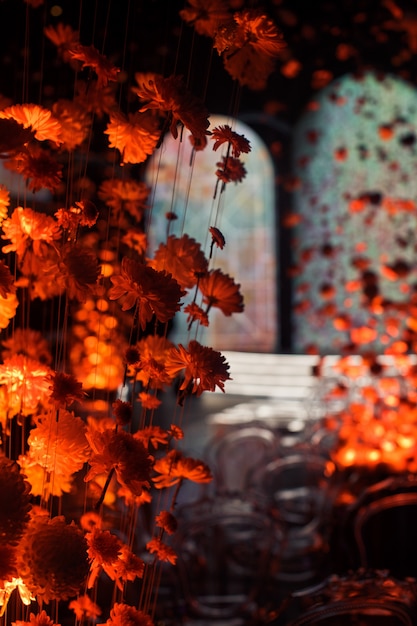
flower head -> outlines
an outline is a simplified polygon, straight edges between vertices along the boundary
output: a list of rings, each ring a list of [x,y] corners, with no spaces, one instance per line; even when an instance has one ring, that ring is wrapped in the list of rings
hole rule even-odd
[[[119,603],[115,603],[110,612],[110,617],[106,623],[100,624],[97,626],[155,626],[150,616],[135,608],[126,604]]]
[[[221,145],[226,144],[230,145],[232,157],[239,157],[241,153],[246,153],[250,152],[250,143],[244,136],[237,133],[228,125],[221,125],[213,129],[212,134],[212,138],[215,142],[212,150],[217,150]]]
[[[5,299],[11,294],[15,293],[16,289],[13,278],[10,271],[9,267],[0,259],[0,296]]]
[[[35,138],[40,141],[48,140],[54,143],[61,143],[61,124],[55,119],[50,110],[34,104],[23,104],[21,105],[14,105],[6,108],[0,111],[0,119],[13,119],[20,124],[26,129],[30,129],[34,134]]]
[[[240,292],[240,284],[236,284],[232,278],[228,274],[224,274],[220,269],[216,269],[209,272],[199,280],[199,289],[203,295],[203,299],[210,309],[213,306],[220,309],[224,315],[229,316],[233,313],[243,312],[244,308],[243,297]]]
[[[163,270],[172,274],[173,278],[184,288],[192,288],[197,282],[198,275],[199,275],[207,270],[208,263],[202,250],[200,244],[186,234],[179,237],[170,235],[165,243],[161,243],[156,251],[153,259],[149,261],[149,265],[157,270]]]
[[[177,560],[177,555],[174,549],[163,542],[160,538],[155,537],[146,543],[146,547],[150,553],[155,554],[156,558],[160,561],[168,562],[175,565]]]
[[[138,112],[134,114],[129,114],[127,118],[119,112],[114,112],[110,114],[110,120],[104,133],[109,136],[109,147],[118,149],[121,154],[122,160],[122,164],[131,163],[142,163],[153,153],[160,138],[160,134],[157,121],[152,114]]]
[[[216,351],[211,348],[203,346],[195,340],[189,342],[188,351],[180,343],[178,348],[173,348],[168,355],[166,367],[168,373],[174,376],[182,372],[184,373],[184,380],[180,387],[180,390],[186,390],[190,386],[191,392],[199,396],[204,390],[215,391],[216,385],[224,392],[224,382],[230,378],[229,371],[229,366],[220,352]]]
[[[229,7],[229,3],[224,0],[187,0],[187,6],[180,11],[181,18],[187,23],[193,26],[198,34],[214,37],[219,25],[230,20],[231,16]]]
[[[69,298],[85,302],[88,296],[95,291],[100,273],[100,269],[97,258],[93,251],[87,247],[76,244],[64,246],[59,264],[59,268],[64,278],[67,287],[67,291]]]
[[[186,457],[181,453],[176,450],[171,450],[166,456],[155,461],[154,469],[159,475],[153,478],[154,485],[157,489],[170,487],[186,479],[198,483],[206,483],[211,482],[212,476],[210,468],[202,461],[190,457]]]
[[[17,207],[13,212],[10,218],[4,220],[2,226],[4,234],[2,236],[3,239],[8,239],[12,242],[2,248],[4,253],[15,251],[18,256],[23,256],[29,247],[33,251],[35,255],[44,256],[45,246],[54,242],[60,235],[57,224],[53,218],[43,213],[35,211],[29,208]]]
[[[94,46],[84,46],[77,42],[73,42],[68,45],[67,52],[70,58],[81,62],[83,68],[87,67],[93,69],[97,75],[99,85],[107,86],[108,81],[116,81],[120,70],[113,65],[104,55],[100,54]]]
[[[122,311],[128,310],[137,304],[139,308],[138,315],[141,328],[145,329],[146,325],[155,314],[157,320],[162,323],[169,321],[180,308],[180,299],[184,294],[177,281],[164,271],[157,271],[150,267],[127,257],[123,257],[120,275],[111,277],[113,286],[109,291],[109,298],[113,300],[123,297]]]
[[[31,501],[30,486],[21,473],[18,465],[13,461],[3,456],[0,456],[0,491],[1,495],[0,520],[0,544],[15,544],[23,534],[26,527],[29,521],[29,513],[31,506]]]
[[[84,394],[82,390],[82,383],[78,382],[76,378],[71,374],[67,374],[63,372],[54,372],[51,376],[52,383],[50,389],[51,389],[51,393],[50,397],[57,407],[65,408],[67,405],[71,405],[73,402],[81,400],[84,398]]]
[[[175,533],[177,529],[178,523],[176,518],[171,512],[164,510],[156,516],[155,520],[157,526],[163,529],[166,533],[170,535]]]
[[[30,613],[30,622],[18,620],[16,622],[12,622],[12,626],[60,626],[60,624],[55,623],[46,613],[44,609],[39,614]]]
[[[91,599],[88,595],[80,595],[77,599],[73,600],[69,603],[69,608],[74,611],[75,616],[77,620],[90,619],[94,619],[100,616],[102,612],[99,606],[94,602]]]

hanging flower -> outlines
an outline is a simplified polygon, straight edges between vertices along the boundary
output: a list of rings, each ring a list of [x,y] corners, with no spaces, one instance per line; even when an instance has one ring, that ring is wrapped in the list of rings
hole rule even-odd
[[[172,563],[170,564],[175,565],[177,560],[177,555],[174,549],[166,544],[159,538],[152,538],[146,545],[147,550],[151,553],[156,555],[157,560]]]
[[[74,245],[66,245],[62,250],[61,259],[58,265],[64,279],[67,289],[69,299],[76,299],[81,302],[85,302],[88,296],[95,292],[100,274],[100,269],[97,258],[93,251],[86,247],[78,244]]]
[[[131,606],[124,604],[115,603],[110,612],[110,617],[105,623],[96,625],[99,626],[154,626],[152,619],[147,615],[141,611]]]
[[[93,453],[89,460],[90,469],[84,480],[89,481],[98,474],[115,470],[118,481],[135,495],[140,495],[143,488],[149,486],[151,465],[153,461],[143,443],[135,439],[133,435],[124,431],[117,431],[108,429],[103,432],[89,432],[86,437],[90,443]]]
[[[193,287],[197,282],[198,276],[207,271],[208,263],[199,243],[194,239],[185,234],[180,237],[170,235],[167,239],[166,243],[161,243],[156,251],[153,259],[148,262],[150,266],[159,271],[164,270],[170,273],[177,282],[185,289]]]
[[[203,310],[200,306],[193,302],[184,307],[184,313],[188,314],[187,320],[189,327],[197,320],[202,326],[209,327],[209,320],[207,312]]]
[[[129,114],[127,118],[119,112],[112,112],[110,115],[110,120],[104,133],[109,136],[109,147],[118,149],[121,154],[122,164],[131,163],[142,163],[154,152],[160,137],[157,120],[152,114],[138,112],[134,114]]]
[[[141,258],[144,254],[148,248],[148,241],[146,233],[139,229],[134,229],[132,228],[126,233],[121,237],[121,243],[126,245],[129,248],[137,253]]]
[[[10,204],[10,194],[8,190],[4,184],[0,184],[0,226],[3,220],[7,218],[8,214],[8,208]]]
[[[145,103],[141,106],[140,111],[154,110],[160,113],[169,115],[171,133],[175,140],[178,136],[177,126],[179,122],[188,129],[195,140],[202,142],[209,133],[208,129],[209,125],[208,112],[203,102],[188,90],[181,76],[171,76],[167,78],[157,74],[146,74],[136,73],[135,78],[140,86],[132,89]]]
[[[157,425],[151,425],[140,429],[134,433],[134,438],[142,442],[145,447],[149,448],[150,443],[156,450],[160,446],[167,446],[169,439],[168,432]]]
[[[36,139],[40,141],[48,140],[57,144],[61,143],[61,124],[55,119],[50,110],[34,104],[22,104],[20,105],[13,105],[0,111],[0,119],[13,119],[20,124],[26,129],[28,128],[33,132]]]
[[[88,112],[80,103],[72,100],[60,99],[53,104],[52,109],[52,113],[61,125],[61,129],[60,138],[62,142],[62,147],[70,152],[82,144],[88,136],[91,123],[91,119]]]
[[[44,338],[41,332],[33,330],[29,328],[15,328],[13,335],[1,342],[3,347],[1,351],[1,355],[3,359],[7,359],[16,354],[21,354],[36,360],[46,365],[50,365],[52,361],[52,357],[48,340]]]
[[[243,312],[244,308],[243,297],[240,292],[240,284],[236,284],[232,278],[228,274],[224,274],[220,269],[216,269],[209,272],[201,278],[198,285],[200,290],[203,295],[203,301],[207,304],[209,309],[213,306],[220,309],[225,316],[229,316],[233,313]]]
[[[184,294],[176,280],[164,271],[157,271],[146,265],[124,256],[121,266],[121,274],[110,278],[113,286],[109,291],[108,296],[112,301],[123,297],[122,311],[127,311],[138,303],[138,315],[141,328],[145,329],[146,325],[155,314],[158,321],[162,323],[168,322],[180,308],[180,299]]]
[[[96,527],[91,532],[86,534],[86,539],[88,547],[88,555],[91,563],[90,568],[90,574],[88,584],[88,588],[93,587],[95,580],[102,569],[113,581],[117,577],[114,566],[118,559],[122,547],[122,543],[117,536],[106,530],[102,530]]]
[[[44,33],[47,38],[56,46],[62,50],[64,50],[71,45],[79,41],[79,33],[73,30],[71,26],[59,22],[55,25],[49,25],[44,28]]]
[[[216,385],[224,392],[224,382],[230,378],[228,371],[229,367],[221,353],[210,348],[202,346],[198,341],[190,341],[187,351],[180,343],[178,348],[173,348],[168,355],[166,366],[168,373],[174,376],[184,371],[184,380],[179,390],[186,390],[189,385],[193,387],[191,392],[199,396],[204,390],[215,391]]]
[[[0,544],[7,544],[14,545],[22,536],[29,521],[29,512],[31,508],[31,501],[30,486],[23,476],[17,463],[9,459],[4,456],[0,456],[0,491],[1,495],[0,520]]]
[[[51,393],[50,397],[56,407],[64,408],[69,405],[84,398],[84,394],[82,390],[82,384],[71,374],[67,374],[63,372],[54,372],[51,376],[52,383],[50,387]]]
[[[156,525],[164,530],[167,534],[171,535],[175,533],[177,529],[178,525],[177,520],[173,514],[166,510],[160,512],[155,519]]]
[[[55,192],[62,182],[62,165],[46,150],[41,148],[37,145],[29,146],[26,151],[20,153],[11,160],[5,162],[5,167],[14,170],[24,177],[27,186],[31,191],[36,192],[43,188]]]
[[[132,405],[130,402],[126,402],[118,399],[112,404],[112,411],[116,418],[117,423],[122,426],[129,424],[132,418]]]
[[[11,319],[15,316],[17,308],[19,303],[17,298],[15,294],[11,293],[4,297],[0,294],[0,329],[4,329],[8,327]]]
[[[171,450],[166,456],[155,461],[154,469],[159,475],[153,478],[153,484],[158,489],[171,487],[186,479],[198,483],[207,483],[212,481],[212,475],[210,469],[204,462],[190,457],[186,457],[180,452],[176,450]]]
[[[198,34],[208,36],[213,38],[218,28],[222,23],[230,20],[231,16],[229,7],[229,3],[224,0],[187,0],[188,5],[178,13],[184,21],[193,26]]]
[[[2,236],[3,239],[8,239],[12,242],[2,247],[2,251],[6,254],[15,250],[18,256],[23,256],[29,247],[35,255],[44,256],[45,248],[46,244],[51,244],[59,238],[60,234],[56,223],[54,219],[46,214],[35,211],[29,208],[17,207],[13,212],[10,218],[4,220],[2,226],[4,234]]]
[[[100,616],[102,612],[99,606],[94,602],[91,599],[88,595],[80,595],[77,599],[73,600],[69,604],[69,608],[74,611],[75,616],[77,620],[94,620]]]
[[[216,170],[216,176],[225,184],[231,182],[237,183],[242,181],[245,177],[247,172],[245,167],[241,160],[231,156],[223,157],[221,162],[215,163],[219,169]]]
[[[75,42],[68,45],[67,52],[70,58],[81,62],[83,68],[89,68],[93,69],[97,76],[99,86],[106,86],[109,81],[117,81],[120,70],[111,63],[105,55],[99,53],[97,49],[93,46],[84,46],[77,42]]]
[[[31,591],[40,599],[46,602],[53,600],[65,600],[77,594],[87,578],[89,566],[87,556],[87,544],[82,532],[74,523],[67,524],[63,516],[55,517],[51,519],[43,515],[32,518],[19,546],[19,572],[23,580]]]
[[[222,233],[218,228],[214,227],[209,227],[209,231],[212,237],[212,246],[215,244],[218,248],[223,249],[225,245],[225,239]]]
[[[12,275],[11,275],[9,267],[0,259],[0,295],[3,299],[7,299],[8,295],[15,293],[16,289]]]
[[[232,156],[237,158],[242,153],[249,153],[251,149],[249,141],[244,136],[237,133],[228,125],[221,125],[213,129],[212,134],[212,138],[215,142],[213,148],[215,151],[224,144],[228,144],[230,147]]]
[[[0,385],[5,385],[7,389],[10,399],[14,398],[13,407],[15,414],[19,414],[23,416],[27,416],[35,413],[40,405],[46,404],[49,391],[49,383],[47,378],[50,373],[49,367],[38,361],[25,356],[21,354],[17,354],[5,360],[0,366]]]
[[[156,335],[149,335],[138,342],[137,347],[139,355],[139,362],[135,370],[136,380],[141,381],[145,388],[160,389],[172,383],[172,378],[168,373],[165,367],[166,357],[174,344],[169,340],[164,337]]]
[[[113,114],[118,108],[116,97],[116,83],[110,83],[106,86],[101,85],[98,80],[92,80],[84,81],[78,78],[75,85],[76,91],[75,102],[84,108],[87,113],[92,114],[101,120],[104,116]]]
[[[35,615],[34,613],[30,613],[30,621],[23,621],[19,620],[12,622],[12,626],[62,626],[56,623],[46,614],[45,610],[42,610],[39,614]]]
[[[0,158],[10,157],[18,153],[22,152],[27,145],[35,137],[34,133],[30,128],[26,128],[20,123],[11,118],[0,118]]]
[[[128,212],[135,220],[139,221],[142,219],[144,211],[147,209],[147,205],[150,189],[145,183],[128,178],[126,179],[110,179],[102,182],[98,191],[98,197],[117,213],[122,209]]]
[[[138,399],[143,409],[155,410],[161,405],[162,401],[154,394],[146,392],[140,392],[138,395]]]

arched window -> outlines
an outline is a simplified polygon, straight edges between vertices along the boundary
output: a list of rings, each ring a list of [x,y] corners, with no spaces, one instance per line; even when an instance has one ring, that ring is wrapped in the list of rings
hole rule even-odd
[[[416,293],[417,275],[416,255],[417,245],[417,91],[399,78],[368,73],[360,77],[346,75],[323,90],[297,125],[294,140],[294,167],[299,184],[294,196],[295,208],[300,220],[294,231],[293,248],[296,259],[293,311],[293,345],[295,353],[315,349],[323,353],[337,353],[349,344],[360,352],[371,348],[380,352],[389,350],[403,339],[409,349],[416,349],[414,334],[417,327]]]
[[[211,116],[211,128],[229,123],[237,133],[244,135],[251,142],[251,153],[239,157],[244,161],[247,174],[239,184],[228,183],[220,195],[220,186],[214,199],[216,163],[221,162],[222,150],[213,151],[211,146],[192,155],[192,147],[187,134],[178,142],[167,136],[161,149],[151,161],[147,171],[147,179],[153,184],[157,178],[156,192],[152,207],[152,229],[150,233],[150,254],[166,238],[167,232],[166,212],[174,212],[178,218],[169,225],[169,233],[179,236],[185,233],[197,240],[207,253],[210,247],[211,237],[208,230],[209,226],[216,226],[224,234],[226,241],[226,250],[216,249],[210,267],[222,269],[240,283],[245,305],[244,312],[225,318],[221,312],[213,308],[210,312],[210,326],[199,330],[199,340],[216,349],[255,352],[273,352],[276,348],[278,331],[277,308],[278,277],[276,260],[274,170],[269,151],[259,136],[248,125],[220,116]],[[188,336],[185,315],[172,330],[172,336],[175,341],[185,343]]]

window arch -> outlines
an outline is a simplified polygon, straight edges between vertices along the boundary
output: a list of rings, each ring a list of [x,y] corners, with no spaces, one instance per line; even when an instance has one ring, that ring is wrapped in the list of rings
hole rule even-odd
[[[409,349],[416,349],[413,329],[417,327],[416,290],[417,280],[416,254],[417,246],[417,91],[399,78],[368,73],[359,77],[347,75],[336,81],[321,92],[296,127],[293,148],[295,173],[298,178],[298,187],[294,194],[294,205],[300,221],[294,230],[293,247],[296,271],[294,282],[293,321],[293,347],[295,352],[314,350],[324,353],[336,353],[347,349],[387,351],[403,339]]]
[[[213,199],[216,165],[221,159],[222,153],[208,148],[193,155],[187,132],[180,143],[167,134],[160,152],[151,161],[147,170],[147,181],[158,180],[152,208],[152,226],[149,236],[151,253],[161,241],[165,241],[167,229],[166,212],[173,212],[179,217],[170,224],[170,234],[179,235],[186,233],[202,244],[203,249],[207,251],[210,246],[209,226],[215,226],[221,230],[226,240],[227,253],[216,250],[212,266],[220,268],[240,284],[245,303],[245,312],[225,318],[219,310],[211,309],[210,314],[210,327],[199,329],[199,340],[217,349],[256,352],[271,352],[276,350],[278,331],[277,297],[278,276],[276,259],[274,167],[269,151],[257,133],[245,123],[214,114],[210,119],[212,128],[226,124],[232,125],[236,132],[245,136],[251,142],[251,152],[240,157],[245,163],[247,174],[240,184],[229,183],[222,194]],[[188,335],[185,315],[171,332],[176,342],[186,342]]]

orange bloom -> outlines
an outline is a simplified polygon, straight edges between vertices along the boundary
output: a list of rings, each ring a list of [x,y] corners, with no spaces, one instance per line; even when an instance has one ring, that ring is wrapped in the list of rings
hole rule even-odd
[[[218,247],[218,248],[223,249],[226,243],[225,239],[222,233],[218,228],[214,227],[209,227],[209,231],[212,236],[212,248],[214,244]]]
[[[231,182],[241,182],[245,177],[247,172],[242,161],[240,159],[230,156],[228,157],[223,157],[221,162],[217,162],[216,164],[219,169],[216,170],[216,176],[225,184]]]
[[[44,256],[45,250],[45,244],[52,244],[60,235],[56,222],[53,218],[43,213],[37,212],[29,208],[17,207],[13,212],[10,218],[4,220],[2,226],[4,234],[2,236],[3,239],[8,239],[12,242],[1,249],[6,254],[15,250],[18,256],[23,256],[27,249],[31,248],[36,256]]]
[[[15,316],[17,308],[19,303],[17,298],[15,294],[11,293],[4,297],[0,294],[0,329],[4,329],[8,327],[11,319]]]
[[[195,393],[198,397],[204,390],[215,391],[216,385],[224,392],[224,381],[231,379],[228,371],[229,367],[221,353],[208,347],[205,347],[194,340],[189,342],[188,351],[180,344],[177,348],[173,348],[168,355],[166,367],[169,374],[175,376],[184,370],[184,380],[179,390],[185,390],[192,385],[191,393]]]
[[[161,511],[161,513],[155,517],[155,521],[157,526],[161,528],[170,535],[174,534],[177,529],[178,524],[177,520],[173,514],[168,511]]]
[[[131,606],[124,604],[115,603],[110,612],[110,617],[106,623],[96,625],[99,626],[154,626],[152,619],[147,615],[141,611]]]
[[[202,273],[206,272],[208,263],[199,243],[194,239],[185,234],[178,238],[173,235],[169,236],[166,243],[161,243],[156,251],[153,259],[149,261],[149,265],[157,270],[164,270],[170,273],[177,282],[184,288],[192,288],[197,282],[198,276]]]
[[[147,550],[151,553],[155,555],[158,560],[166,562],[169,562],[173,565],[175,565],[177,560],[177,555],[175,551],[171,547],[166,544],[159,538],[152,538],[146,545]]]
[[[82,390],[82,383],[78,382],[76,378],[71,374],[67,374],[63,372],[55,372],[51,375],[52,383],[50,388],[51,392],[50,398],[55,404],[58,407],[64,408],[76,401],[84,399],[84,394]]]
[[[8,189],[2,184],[0,184],[0,226],[3,220],[7,218],[8,214],[8,208],[10,204],[10,195]]]
[[[97,75],[99,85],[106,86],[109,81],[117,81],[120,70],[113,65],[104,55],[100,54],[94,46],[84,46],[76,42],[68,45],[67,51],[70,58],[81,62],[83,69],[87,67],[93,69]]]
[[[71,26],[59,22],[56,26],[49,25],[44,28],[44,34],[53,44],[59,48],[65,48],[72,44],[78,42],[79,38],[78,32],[74,31]]]
[[[141,429],[134,433],[134,438],[142,442],[144,446],[148,448],[150,443],[156,450],[160,445],[165,446],[168,444],[169,438],[168,432],[164,430],[160,427],[156,425],[152,425]]]
[[[146,103],[141,106],[140,111],[155,110],[161,113],[168,114],[170,121],[170,130],[175,140],[178,136],[177,126],[179,122],[188,129],[195,140],[203,142],[209,133],[208,129],[209,123],[208,112],[203,102],[188,90],[181,76],[171,76],[167,78],[157,74],[144,74],[136,73],[135,77],[140,87],[131,89]]]
[[[126,311],[138,304],[138,315],[141,328],[145,329],[147,323],[155,316],[159,322],[164,323],[170,320],[180,308],[180,299],[184,294],[176,280],[165,272],[156,270],[132,259],[124,257],[121,266],[121,274],[117,276],[110,276],[113,286],[109,291],[108,296],[112,300],[123,298],[122,310]]]
[[[94,454],[89,458],[90,469],[84,480],[90,481],[98,474],[115,470],[119,483],[129,489],[133,495],[140,495],[143,488],[149,486],[152,458],[141,441],[135,439],[133,435],[124,431],[118,431],[107,429],[102,432],[91,432],[86,434]]]
[[[171,487],[186,479],[198,483],[207,483],[212,481],[212,475],[210,469],[203,461],[183,456],[182,453],[176,450],[171,450],[166,456],[154,462],[154,470],[160,475],[153,478],[154,486],[158,489]]]
[[[31,499],[30,486],[16,462],[15,462],[0,454],[0,489],[2,500],[2,505],[0,509],[0,533],[2,546],[7,543],[11,545],[16,545],[24,533],[30,517]]]
[[[117,423],[122,426],[129,424],[132,418],[132,403],[123,401],[121,399],[117,399],[112,405],[112,411],[116,418]]]
[[[90,619],[95,620],[102,612],[99,606],[94,602],[86,595],[80,595],[77,599],[73,600],[69,603],[69,608],[74,611],[77,620]]]
[[[194,321],[198,321],[202,326],[209,327],[209,320],[207,312],[203,310],[200,306],[193,302],[184,307],[184,313],[188,314],[187,320],[190,328]]]
[[[145,392],[140,392],[138,396],[141,406],[145,409],[153,410],[158,408],[161,404],[161,400],[156,397],[156,395]]]
[[[212,137],[215,141],[213,148],[213,150],[217,150],[221,146],[226,143],[227,143],[231,151],[231,155],[236,158],[240,156],[241,153],[247,153],[251,150],[249,141],[244,136],[237,133],[228,125],[221,125],[221,126],[214,128],[212,132]]]
[[[120,241],[129,248],[137,252],[139,256],[143,256],[148,247],[148,241],[146,233],[139,229],[131,228],[127,233],[122,236]]]
[[[60,626],[60,624],[56,624],[46,613],[44,609],[37,615],[30,613],[30,622],[18,620],[12,623],[12,626]]]
[[[118,213],[122,208],[129,213],[135,220],[140,221],[147,206],[150,189],[145,183],[137,181],[133,179],[110,179],[102,182],[99,189],[98,194],[99,198],[105,202],[107,206],[111,207]]]
[[[70,151],[82,144],[87,137],[90,129],[91,120],[88,113],[84,107],[80,104],[71,100],[60,99],[52,105],[52,111],[55,117],[59,122],[61,126],[61,131],[60,138],[65,149]]]
[[[37,145],[28,147],[26,151],[22,152],[11,160],[5,162],[5,167],[16,171],[22,175],[25,179],[27,187],[32,191],[36,192],[43,188],[48,189],[53,192],[58,188],[61,183],[62,177],[62,165],[48,151],[41,148]]]
[[[69,208],[63,208],[59,209],[54,213],[58,224],[62,229],[67,231],[67,240],[74,239],[80,226],[92,227],[97,222],[98,216],[98,211],[95,205],[90,200],[81,200]]]
[[[0,367],[0,385],[5,385],[10,398],[13,402],[10,407],[15,411],[15,415],[19,414],[26,416],[33,414],[38,409],[39,405],[46,402],[49,390],[49,383],[47,378],[50,373],[50,369],[45,364],[20,354],[4,360],[4,363]]]
[[[13,105],[0,111],[0,119],[13,119],[24,127],[32,130],[35,134],[35,138],[40,141],[48,140],[57,144],[61,143],[60,135],[61,133],[61,124],[55,119],[50,110],[34,104],[23,104],[21,105]]]
[[[166,357],[174,344],[169,340],[164,337],[156,335],[149,335],[140,340],[136,346],[139,354],[139,362],[136,371],[136,379],[141,381],[146,388],[150,387],[153,389],[161,389],[167,384],[171,384],[172,378],[168,374],[165,368]]]
[[[9,119],[0,119],[0,154],[2,158],[6,156],[11,156],[19,152],[23,151],[24,147],[34,138],[34,132],[29,128],[24,128],[24,126],[11,118]]]
[[[80,245],[67,245],[63,247],[61,259],[58,265],[66,284],[69,299],[76,299],[81,302],[85,302],[88,296],[95,292],[98,279],[100,275],[100,268],[96,256],[93,251]]]
[[[0,295],[3,299],[7,299],[9,294],[15,293],[16,289],[12,275],[11,275],[9,267],[0,259]]]
[[[142,163],[154,152],[160,137],[160,133],[158,129],[158,120],[151,114],[138,112],[134,114],[129,114],[127,118],[119,112],[112,112],[110,115],[110,120],[104,133],[109,136],[109,147],[118,149],[121,154],[122,164],[131,163]]]
[[[115,93],[116,83],[111,83],[106,86],[100,85],[98,80],[90,80],[86,81],[80,80],[76,80],[76,96],[74,101],[85,109],[85,111],[94,115],[101,120],[104,115],[109,115],[115,112],[118,107]]]
[[[94,528],[91,533],[87,533],[86,538],[88,545],[88,553],[91,563],[91,571],[88,583],[88,588],[92,587],[97,577],[102,570],[113,580],[115,581],[119,589],[123,589],[122,582],[131,581],[138,577],[142,577],[144,572],[144,562],[138,557],[133,554],[128,547],[119,540],[118,537],[106,531]]]
[[[214,37],[219,25],[223,22],[230,21],[231,15],[228,4],[225,0],[188,0],[188,6],[179,12],[182,19],[189,24],[193,26],[198,34]]]
[[[225,274],[219,269],[211,271],[201,278],[198,285],[200,290],[203,295],[203,300],[208,306],[208,310],[213,306],[220,309],[225,316],[229,316],[233,313],[241,312],[244,310],[243,297],[240,293],[240,284],[236,284],[232,278],[227,274]]]

